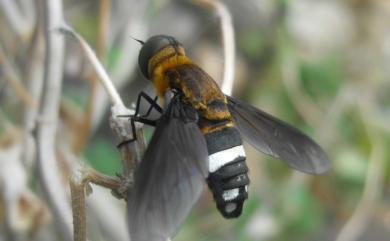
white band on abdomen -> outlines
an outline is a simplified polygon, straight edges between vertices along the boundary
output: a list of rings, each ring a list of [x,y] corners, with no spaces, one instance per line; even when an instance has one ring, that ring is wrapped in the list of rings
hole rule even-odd
[[[230,201],[236,198],[239,194],[239,188],[236,188],[232,189],[223,191],[222,196],[225,201]]]
[[[233,147],[232,148],[217,152],[209,156],[209,172],[212,173],[216,171],[223,166],[233,161],[237,158],[240,157],[245,157],[245,153],[244,149],[242,145],[237,146]]]

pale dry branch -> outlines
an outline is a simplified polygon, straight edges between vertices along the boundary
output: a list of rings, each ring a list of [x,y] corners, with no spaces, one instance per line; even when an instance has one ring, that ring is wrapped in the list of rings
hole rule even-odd
[[[130,36],[134,36],[140,39],[145,39],[148,27],[146,24],[145,13],[149,4],[150,0],[141,1],[131,0],[124,5],[116,4],[118,14],[112,16],[113,21],[111,32],[111,40],[108,44],[108,47],[112,46],[113,39],[118,39],[118,44],[117,48],[120,49],[119,57],[110,71],[110,75],[118,90],[122,89],[129,81],[137,66],[137,60],[139,49],[139,44],[133,40]],[[108,107],[108,103],[106,94],[102,88],[97,88],[96,98],[94,112],[92,118],[92,131],[96,130],[97,126],[101,123],[103,116]],[[125,25],[119,23],[125,19]]]
[[[27,84],[27,90],[31,96],[32,99],[38,101],[41,99],[43,82],[44,70],[44,54],[45,56],[43,33],[43,29],[42,9],[36,8],[37,14],[35,15],[40,16],[37,20],[37,25],[32,40],[30,51],[30,57],[27,66],[26,74]],[[35,127],[37,121],[38,111],[38,104],[37,102],[36,107],[32,108],[25,105],[23,119],[24,117],[24,134],[23,141],[24,139],[23,147],[25,151],[23,153],[23,162],[28,171],[32,167],[35,160],[36,147],[32,133]]]
[[[22,134],[20,130],[16,128],[10,123],[7,120],[2,120],[2,116],[0,112],[0,122],[4,121],[4,132],[0,139],[0,197],[2,201],[2,219],[3,223],[6,227],[7,240],[28,240],[28,234],[35,234],[43,226],[48,223],[50,217],[48,209],[38,197],[33,192],[29,190],[28,176],[29,174],[24,167],[21,160],[21,156],[24,150],[21,141]]]
[[[122,157],[124,172],[124,176],[127,176],[133,172],[135,167],[140,159],[141,153],[143,153],[145,142],[143,138],[142,124],[136,123],[136,133],[132,133],[129,120],[120,116],[128,116],[134,113],[134,110],[127,109],[124,105],[118,93],[104,68],[97,58],[93,51],[83,38],[68,26],[59,28],[66,33],[71,34],[81,45],[87,56],[100,78],[99,78],[110,98],[112,105],[111,109],[112,113],[110,121],[111,126],[118,140],[118,143],[121,143],[132,138],[134,134],[137,135],[137,139],[138,141],[130,143],[121,148]]]
[[[36,108],[37,104],[36,100],[32,98],[30,94],[22,83],[20,78],[17,73],[17,72],[10,62],[8,60],[4,50],[3,49],[1,45],[0,48],[0,63],[2,66],[4,73],[4,78],[8,83],[10,87],[14,90],[17,95],[26,107],[32,108]]]
[[[56,227],[63,240],[68,241],[72,241],[71,211],[61,178],[56,152],[56,138],[61,91],[63,68],[64,46],[64,41],[63,36],[59,34],[54,30],[63,24],[62,0],[47,0],[43,2],[45,20],[44,23],[44,36],[46,49],[45,56],[44,82],[42,91],[43,95],[41,99],[39,111],[39,120],[37,124],[36,138],[37,140],[37,157],[40,182],[42,186],[49,205],[53,213]]]
[[[105,89],[105,90],[109,97],[112,105],[123,106],[125,106],[124,105],[121,99],[110,78],[94,52],[84,39],[69,26],[64,24],[63,24],[57,28],[65,33],[66,33],[75,38],[81,46],[82,48],[85,52],[86,56],[94,68],[99,77],[102,84]]]
[[[98,84],[98,76],[92,74],[89,79],[90,87],[90,93],[87,104],[82,121],[82,122],[77,130],[77,137],[73,143],[73,150],[77,153],[81,153],[85,146],[90,135],[92,126],[93,116],[94,110],[96,107],[95,103],[97,102],[97,92],[100,87]],[[109,29],[109,24],[111,9],[111,0],[101,0],[99,7],[99,20],[97,38],[96,50],[96,54],[99,60],[104,64],[107,50],[108,35]]]
[[[19,38],[24,39],[28,37],[32,32],[33,28],[33,21],[29,18],[28,17],[23,15],[17,5],[16,1],[4,0],[0,0],[0,10],[1,12],[11,29]]]
[[[36,1],[28,0],[19,0],[18,3],[19,1],[20,10],[25,17],[25,21],[34,22],[36,19],[37,14],[36,10]]]
[[[150,2],[150,0],[140,1],[132,0],[134,1],[129,1],[128,5],[132,7],[122,6],[128,10],[124,12],[128,18],[126,20],[125,26],[117,32],[118,43],[118,47],[121,51],[121,54],[120,54],[116,64],[110,72],[112,77],[116,84],[120,88],[128,79],[137,67],[137,61],[139,50],[139,43],[135,42],[131,37],[132,36],[137,38],[142,39],[146,38],[147,34],[148,28],[145,17],[145,13]]]
[[[328,104],[326,111],[324,111],[323,117],[321,122],[318,126],[317,132],[316,132],[321,144],[327,147],[333,139],[334,140],[337,136],[336,129],[337,124],[336,122],[346,109],[351,106],[354,98],[350,90],[351,87],[347,85],[340,88],[330,104]]]
[[[123,169],[123,176],[128,179],[129,184],[131,187],[133,180],[133,173],[136,167],[141,160],[144,152],[146,148],[146,142],[144,138],[143,131],[143,125],[140,123],[135,123],[136,133],[132,133],[131,129],[131,125],[129,119],[121,117],[120,116],[127,112],[127,114],[133,114],[134,110],[129,111],[128,109],[123,110],[120,106],[113,106],[111,109],[112,114],[110,118],[110,126],[115,135],[117,139],[118,143],[122,143],[133,138],[135,136],[137,140],[126,144],[127,145],[121,145],[120,150]]]
[[[111,10],[111,0],[100,0],[99,11],[99,23],[98,27],[97,46],[96,51],[99,59],[102,60],[106,54],[108,43],[109,26],[109,22]]]
[[[382,196],[382,191],[385,184],[385,174],[386,168],[385,151],[386,149],[383,137],[381,135],[379,130],[375,126],[371,125],[371,121],[369,120],[370,110],[373,106],[367,104],[367,100],[356,103],[356,108],[359,110],[365,125],[371,145],[371,149],[366,177],[364,184],[363,193],[359,202],[354,212],[338,234],[336,241],[357,241],[368,226],[374,210]]]
[[[7,227],[7,231],[6,235],[8,239],[14,239],[17,235],[18,231],[23,225],[18,214],[18,200],[22,194],[27,188],[27,179],[26,174],[22,166],[19,161],[21,153],[21,146],[16,143],[15,135],[16,133],[11,134],[14,138],[7,140],[8,144],[0,149],[0,162],[1,166],[0,173],[0,188],[2,201],[4,202],[5,211],[4,212],[4,223]]]
[[[80,153],[84,148],[91,133],[92,124],[93,120],[93,114],[96,107],[96,103],[98,102],[98,95],[97,97],[98,90],[102,88],[98,83],[99,76],[93,74],[88,76],[88,80],[90,85],[90,92],[88,100],[84,114],[80,124],[77,130],[77,136],[74,140],[73,145],[73,149],[76,153]],[[99,5],[98,28],[97,36],[96,53],[97,58],[103,63],[105,62],[104,60],[107,50],[108,33],[110,24],[109,23],[111,8],[111,0],[101,0]]]
[[[218,16],[220,21],[220,25],[222,36],[222,41],[224,53],[224,57],[223,78],[221,82],[221,89],[225,94],[230,95],[232,94],[234,84],[235,72],[235,42],[234,29],[231,15],[228,9],[224,3],[220,1],[216,0],[194,0],[192,1],[201,5],[201,6],[205,6],[214,10]]]
[[[358,240],[359,236],[365,231],[372,215],[372,211],[377,201],[380,197],[380,189],[383,185],[383,168],[385,163],[383,154],[384,152],[384,147],[381,140],[376,139],[372,144],[372,149],[371,154],[369,160],[369,165],[366,178],[363,194],[361,199],[354,212],[351,217],[343,227],[337,237],[336,241],[353,241]]]
[[[390,133],[390,115],[388,114],[382,113],[376,108],[372,109],[371,109],[368,116],[366,116],[366,121],[372,126],[385,132]]]
[[[92,118],[93,111],[95,107],[96,98],[96,94],[98,86],[98,81],[97,76],[93,75],[95,76],[90,76],[89,80],[90,86],[90,92],[86,107],[81,118],[73,118],[74,123],[78,124],[73,126],[75,126],[75,131],[73,144],[73,148],[74,152],[80,154],[84,149],[86,145],[91,132]],[[67,116],[71,117],[72,114]]]
[[[122,143],[132,138],[136,134],[137,141],[130,142],[125,145],[121,145],[120,151],[122,156],[123,173],[120,178],[105,176],[91,169],[81,167],[81,169],[76,170],[79,174],[73,176],[71,182],[74,223],[74,230],[75,240],[80,241],[85,241],[85,198],[84,193],[85,187],[89,182],[112,189],[115,195],[121,198],[127,199],[127,192],[132,187],[133,181],[133,173],[140,159],[145,148],[145,142],[143,138],[142,125],[136,123],[136,133],[132,133],[130,123],[128,118],[124,118],[121,116],[129,116],[135,112],[126,108],[104,68],[92,50],[83,38],[68,26],[61,26],[61,31],[69,34],[75,38],[80,44],[86,55],[100,78],[99,79],[102,83],[111,100],[112,108],[111,106],[112,115],[110,119],[110,124],[113,131],[119,142]]]
[[[283,56],[283,61],[281,67],[282,79],[286,92],[291,100],[300,116],[304,118],[306,122],[311,123],[320,123],[322,115],[315,103],[302,91],[303,89],[300,85],[298,77],[298,66],[297,59],[293,55],[293,54],[288,52],[288,50],[284,50],[287,52]]]

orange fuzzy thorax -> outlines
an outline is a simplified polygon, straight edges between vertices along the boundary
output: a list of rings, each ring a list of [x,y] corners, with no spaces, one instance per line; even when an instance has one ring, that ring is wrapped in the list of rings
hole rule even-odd
[[[151,73],[153,83],[156,89],[158,95],[160,99],[164,100],[164,94],[169,87],[169,80],[165,74],[168,69],[174,68],[179,65],[188,64],[192,63],[190,59],[185,55],[185,51],[182,47],[178,47],[178,54],[172,46],[168,46],[162,49],[149,60],[149,73]]]

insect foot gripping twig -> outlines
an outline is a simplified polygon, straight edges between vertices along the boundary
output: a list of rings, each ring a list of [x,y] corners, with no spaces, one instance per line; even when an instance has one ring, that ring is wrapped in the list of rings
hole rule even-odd
[[[145,149],[145,143],[142,130],[142,125],[138,123],[134,123],[134,128],[132,128],[131,123],[128,118],[122,116],[131,116],[135,112],[126,108],[123,103],[109,76],[91,48],[84,39],[69,26],[65,24],[59,28],[60,32],[68,34],[80,44],[92,66],[93,66],[99,79],[108,95],[112,106],[112,114],[110,120],[110,125],[119,143],[126,143],[120,146],[120,150],[123,168],[123,172],[116,177],[109,177],[89,168],[79,168],[78,173],[72,176],[71,181],[72,206],[74,221],[74,236],[76,241],[82,241],[86,240],[85,229],[85,190],[88,186],[88,183],[93,183],[111,189],[114,195],[120,198],[127,199],[128,191],[133,185],[133,173],[137,165],[141,161],[141,156]]]
[[[70,179],[70,185],[72,201],[72,205],[74,229],[74,241],[86,241],[86,236],[85,193],[88,191],[89,183],[91,183],[111,189],[114,196],[118,198],[122,198],[126,200],[128,195],[128,191],[132,188],[134,182],[133,177],[133,173],[138,163],[145,148],[145,142],[143,136],[141,124],[136,123],[135,134],[137,136],[136,141],[128,142],[125,144],[120,146],[120,152],[122,157],[123,169],[123,173],[118,176],[120,177],[112,177],[100,173],[95,170],[82,165],[74,169],[73,174]],[[133,114],[134,111],[128,109],[121,105],[114,105],[112,108],[112,115],[110,119],[110,125],[119,143],[125,142],[130,139],[133,139],[133,135],[129,120],[119,116],[129,115]]]
[[[143,125],[139,123],[135,123],[134,122],[135,126],[134,130],[131,126],[131,123],[128,118],[122,116],[131,116],[135,112],[119,105],[115,105],[111,108],[112,114],[110,118],[110,126],[115,135],[117,139],[118,143],[127,143],[118,147],[120,151],[123,168],[123,177],[128,180],[123,181],[127,182],[130,186],[133,181],[133,173],[136,167],[140,161],[145,150],[145,142],[142,127]],[[131,142],[126,142],[129,140],[136,140]],[[135,133],[131,132],[135,131]]]

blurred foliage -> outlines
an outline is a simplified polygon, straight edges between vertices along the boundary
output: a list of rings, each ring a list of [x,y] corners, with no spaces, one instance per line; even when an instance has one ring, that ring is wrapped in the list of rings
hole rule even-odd
[[[96,138],[88,147],[85,152],[86,157],[89,160],[89,164],[96,169],[108,175],[115,175],[121,173],[121,166],[120,157],[116,149],[112,148],[112,144],[111,140],[101,139]]]
[[[111,69],[116,65],[121,53],[121,51],[117,46],[113,46],[108,54],[107,68],[110,69]]]
[[[286,191],[283,195],[283,202],[289,203],[285,207],[286,210],[282,209],[278,211],[280,216],[284,216],[284,213],[291,213],[284,219],[280,221],[285,223],[285,231],[283,236],[275,238],[278,240],[302,240],[306,235],[319,230],[324,223],[324,214],[321,206],[319,200],[313,197],[313,196],[307,188],[302,186],[296,186]]]
[[[325,96],[329,98],[333,97],[337,92],[342,84],[345,77],[342,70],[346,68],[342,64],[339,56],[330,56],[323,59],[321,59],[317,62],[305,62],[301,63],[299,71],[300,71],[300,77],[305,91],[308,95],[314,99],[318,99],[320,97]]]

